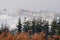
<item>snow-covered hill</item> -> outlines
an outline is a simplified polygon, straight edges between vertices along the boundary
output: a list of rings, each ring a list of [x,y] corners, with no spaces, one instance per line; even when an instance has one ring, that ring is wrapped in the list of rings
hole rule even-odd
[[[33,20],[34,16],[37,20],[42,19],[44,19],[50,22],[49,23],[51,23],[51,21],[55,18],[56,18],[60,16],[59,12],[58,14],[54,12],[44,10],[37,12],[35,12],[23,9],[19,9],[21,10],[17,10],[16,13],[10,13],[12,14],[8,13],[4,14],[3,12],[1,13],[0,11],[0,26],[3,22],[4,24],[7,19],[7,22],[6,23],[10,26],[10,30],[16,28],[16,27],[18,20],[19,16],[20,17],[23,23],[25,16],[27,19],[28,20]]]

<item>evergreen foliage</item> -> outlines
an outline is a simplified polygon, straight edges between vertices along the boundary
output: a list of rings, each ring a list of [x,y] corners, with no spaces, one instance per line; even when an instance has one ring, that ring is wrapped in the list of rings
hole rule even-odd
[[[60,34],[60,17],[59,17],[58,28],[57,26],[58,34],[59,36]]]
[[[52,34],[56,33],[58,25],[57,26],[57,21],[54,19],[52,22],[51,26]]]
[[[21,31],[22,26],[21,21],[21,19],[19,18],[17,27],[18,29],[18,33],[22,32]]]

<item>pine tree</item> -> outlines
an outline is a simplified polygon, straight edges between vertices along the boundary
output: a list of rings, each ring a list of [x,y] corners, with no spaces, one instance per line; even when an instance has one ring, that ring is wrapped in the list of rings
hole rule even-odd
[[[3,31],[4,26],[2,22],[1,26],[0,35]]]
[[[29,24],[28,26],[29,22],[28,21],[26,22],[24,22],[24,31],[27,32],[28,32],[29,28]]]
[[[57,27],[57,21],[54,19],[52,22],[51,26],[52,34],[56,33]]]
[[[36,31],[36,26],[34,20],[32,23],[32,29],[35,34]]]
[[[24,23],[23,28],[24,26],[24,32],[28,32],[29,28],[29,23],[31,22],[27,21],[26,20],[26,16],[24,19]]]
[[[37,23],[36,27],[37,33],[40,33],[42,30],[42,20],[38,20]]]
[[[58,35],[60,35],[60,16],[59,18],[57,30],[58,30]]]
[[[36,29],[36,24],[35,26],[36,22],[35,18],[31,21],[26,21],[26,25],[28,26],[26,26],[29,31],[27,32],[31,31],[30,32],[31,35],[35,33]]]
[[[46,23],[44,25],[44,31],[46,35],[45,34],[46,40],[48,39],[48,34],[49,26],[49,22],[47,20]]]
[[[31,28],[30,29],[32,30],[32,34],[34,34],[37,30],[36,29],[37,25],[36,27],[36,22],[35,17],[32,22]]]
[[[49,22],[47,21],[44,25],[44,29],[45,33],[48,33],[49,27]]]
[[[18,29],[18,33],[22,32],[21,31],[22,26],[21,21],[21,19],[19,18],[17,27]]]

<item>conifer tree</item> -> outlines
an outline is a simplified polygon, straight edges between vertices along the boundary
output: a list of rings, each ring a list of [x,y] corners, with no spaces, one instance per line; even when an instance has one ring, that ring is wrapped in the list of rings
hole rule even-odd
[[[34,20],[32,23],[32,28],[33,32],[36,32],[36,26]]]
[[[59,18],[57,30],[58,30],[58,35],[60,35],[60,16]]]
[[[0,35],[3,31],[3,28],[4,26],[2,22],[1,26]]]
[[[49,27],[49,22],[47,21],[44,25],[44,29],[45,33],[48,33]]]
[[[22,32],[21,31],[22,26],[21,21],[21,19],[19,18],[17,27],[18,29],[18,33]]]
[[[42,20],[38,20],[37,22],[36,29],[39,34],[42,30]]]
[[[24,23],[23,28],[24,26],[24,32],[28,32],[29,28],[29,21],[26,21],[26,16],[24,19]]]
[[[29,28],[28,22],[25,22],[24,25],[24,31],[27,32],[28,32]]]
[[[54,19],[52,22],[51,26],[52,34],[56,33],[57,27],[57,21]]]
[[[37,28],[36,23],[35,17],[32,22],[31,28],[33,35],[36,31],[36,26]]]
[[[44,25],[44,31],[46,35],[45,36],[46,40],[48,39],[48,34],[49,26],[49,22],[47,20],[46,23]]]

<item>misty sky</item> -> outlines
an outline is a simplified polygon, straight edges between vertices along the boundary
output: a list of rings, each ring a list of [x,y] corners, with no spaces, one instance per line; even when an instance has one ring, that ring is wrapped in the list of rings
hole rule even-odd
[[[31,10],[29,11],[34,11],[47,10],[51,11],[60,12],[60,0],[0,0],[0,13],[5,11],[3,11],[3,9],[7,9],[8,14],[9,13],[14,13],[18,11],[16,10],[22,9]],[[8,24],[12,27],[10,28],[15,28],[16,24],[18,19],[16,18],[11,17],[7,15],[0,15],[0,24],[3,22],[4,23],[6,19],[8,19],[8,20],[7,23]],[[7,18],[9,18],[11,19],[9,19]],[[5,20],[3,20],[4,18]]]
[[[34,11],[47,10],[53,11],[60,12],[60,0],[0,0],[0,11],[4,9],[7,9],[9,13],[10,12],[15,12],[19,9],[24,9]]]

